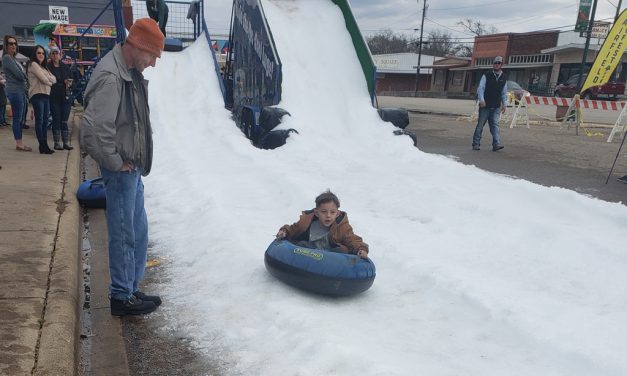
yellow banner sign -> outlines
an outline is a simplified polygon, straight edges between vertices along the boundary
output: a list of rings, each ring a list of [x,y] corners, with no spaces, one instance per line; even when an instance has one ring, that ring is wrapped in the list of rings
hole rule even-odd
[[[599,52],[588,75],[584,84],[581,89],[580,93],[583,93],[587,88],[604,84],[608,82],[617,65],[620,61],[627,45],[627,10],[623,10],[617,20],[612,27]]]

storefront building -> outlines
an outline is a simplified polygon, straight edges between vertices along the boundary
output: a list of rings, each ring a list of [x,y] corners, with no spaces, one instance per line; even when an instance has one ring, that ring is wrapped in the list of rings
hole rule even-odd
[[[416,91],[416,78],[418,59],[418,54],[414,53],[399,53],[395,54],[391,54],[373,55],[373,59],[377,69],[377,79],[376,92],[380,95],[395,95],[404,96],[413,95]],[[420,58],[420,72],[418,84],[418,92],[428,92],[431,88],[431,84],[432,66],[436,57],[422,54]]]

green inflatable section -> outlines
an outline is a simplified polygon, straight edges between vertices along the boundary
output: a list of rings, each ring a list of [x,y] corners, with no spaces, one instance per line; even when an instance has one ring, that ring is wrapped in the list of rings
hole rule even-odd
[[[352,41],[363,71],[371,98],[374,105],[376,78],[376,68],[368,47],[360,31],[349,4],[347,0],[332,0],[342,11],[346,24],[347,29],[351,36]]]

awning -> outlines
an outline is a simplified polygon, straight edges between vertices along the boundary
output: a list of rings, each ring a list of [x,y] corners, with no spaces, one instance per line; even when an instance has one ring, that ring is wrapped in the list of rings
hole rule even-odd
[[[507,64],[502,66],[502,69],[506,70],[509,69],[522,69],[531,68],[552,67],[554,63],[538,63],[536,64]],[[491,69],[491,66],[475,66],[469,67],[451,68],[450,71],[463,71],[480,70],[484,70]]]
[[[437,69],[441,68],[443,69],[448,68],[448,69],[460,67],[467,67],[467,64],[439,64],[441,65],[437,65],[421,66],[421,68],[428,68]]]
[[[546,63],[526,64],[509,64],[503,65],[503,69],[520,69],[531,68],[552,67],[553,63],[548,62],[550,63]]]

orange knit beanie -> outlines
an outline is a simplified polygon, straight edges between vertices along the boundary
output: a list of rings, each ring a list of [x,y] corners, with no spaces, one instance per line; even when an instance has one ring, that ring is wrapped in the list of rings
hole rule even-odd
[[[129,31],[126,42],[134,47],[150,53],[158,57],[161,57],[161,52],[164,48],[164,36],[159,28],[158,24],[152,18],[142,18],[134,22]]]

